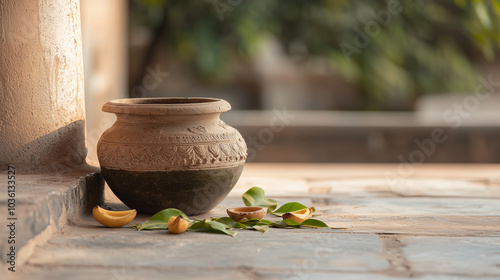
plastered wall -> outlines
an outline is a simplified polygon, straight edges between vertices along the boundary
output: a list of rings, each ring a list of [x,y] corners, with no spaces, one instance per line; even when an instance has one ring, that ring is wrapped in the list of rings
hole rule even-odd
[[[13,164],[21,171],[27,171],[39,169],[58,169],[83,163],[86,155],[85,140],[83,67],[79,0],[2,0],[0,4],[0,165]]]

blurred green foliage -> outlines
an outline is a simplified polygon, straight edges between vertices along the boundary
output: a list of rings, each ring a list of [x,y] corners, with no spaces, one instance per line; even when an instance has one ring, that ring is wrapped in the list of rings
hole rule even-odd
[[[193,62],[202,77],[212,79],[227,75],[229,63],[234,59],[248,58],[256,51],[259,41],[270,34],[276,37],[290,55],[305,61],[312,57],[320,57],[345,78],[358,86],[364,100],[358,109],[394,109],[388,100],[411,99],[427,93],[473,92],[478,83],[474,61],[493,60],[500,43],[500,0],[391,0],[387,1],[375,0],[220,0],[212,1],[132,0],[130,4],[131,25],[152,28],[163,24],[167,27],[162,31],[169,53],[179,58]]]

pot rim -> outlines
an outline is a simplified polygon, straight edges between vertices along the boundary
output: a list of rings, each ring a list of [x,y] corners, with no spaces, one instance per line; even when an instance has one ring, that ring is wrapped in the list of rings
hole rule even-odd
[[[109,101],[102,106],[102,111],[111,113],[122,114],[149,115],[192,115],[201,114],[220,113],[228,111],[232,108],[229,103],[223,99],[206,97],[162,97],[160,98],[130,98],[116,99]]]

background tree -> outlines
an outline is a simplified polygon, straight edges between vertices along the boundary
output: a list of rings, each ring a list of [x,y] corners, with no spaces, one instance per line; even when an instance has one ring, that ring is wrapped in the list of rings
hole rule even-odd
[[[473,92],[477,84],[476,61],[492,61],[499,45],[500,11],[500,0],[455,0],[417,1],[395,0],[384,1],[374,0],[308,0],[225,0],[203,1],[145,0],[132,0],[130,4],[132,26],[145,26],[154,30],[152,39],[143,63],[144,69],[151,64],[156,51],[165,51],[164,45],[168,54],[192,63],[200,77],[210,82],[228,75],[228,66],[234,59],[249,58],[254,54],[261,39],[269,35],[275,36],[291,56],[300,57],[299,63],[319,56],[346,79],[357,85],[363,98],[357,109],[396,109],[388,101],[400,98],[413,99],[427,93]],[[365,38],[364,44],[356,44],[356,36]]]

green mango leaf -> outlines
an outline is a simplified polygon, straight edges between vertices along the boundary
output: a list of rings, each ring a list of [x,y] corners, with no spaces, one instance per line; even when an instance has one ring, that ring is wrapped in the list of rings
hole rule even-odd
[[[210,221],[208,219],[206,220],[198,220],[191,225],[188,229],[188,231],[195,231],[193,232],[201,231],[205,231],[210,229],[211,228],[209,224],[206,222]]]
[[[254,218],[249,220],[243,221],[243,220],[239,222],[241,223],[251,228],[252,228],[257,225],[258,226],[265,226],[279,228],[283,228],[288,226],[287,224],[283,223],[280,222],[282,221],[272,221],[263,219],[259,220]]]
[[[273,221],[262,219],[260,219],[258,224],[264,224],[268,225],[273,223]]]
[[[260,220],[253,218],[249,220],[245,218],[241,220],[240,223],[245,225],[246,226],[250,226],[250,227],[254,225],[268,225],[274,223],[274,222],[268,220],[262,219]]]
[[[278,228],[285,228],[290,226],[285,223],[281,221],[279,222],[273,222],[273,223],[268,225],[269,227]]]
[[[225,227],[231,229],[238,228],[243,229],[247,229],[247,227],[245,224],[237,222],[228,217],[223,217],[219,218],[214,218],[215,221],[223,224],[227,226]]]
[[[138,231],[143,230],[166,229],[167,229],[168,220],[173,216],[183,216],[187,221],[191,223],[192,221],[181,211],[177,209],[173,208],[169,208],[161,211],[155,214],[148,220],[144,223],[131,225],[131,227],[135,227]]]
[[[290,202],[281,206],[280,208],[273,212],[273,214],[281,214],[292,212],[306,208],[308,207],[303,205],[303,204],[296,202]],[[282,215],[278,215],[280,216]]]
[[[256,225],[252,226],[252,228],[262,233],[263,235],[269,228],[269,226],[267,225]]]
[[[266,199],[265,197],[265,193],[263,189],[258,187],[253,187],[243,194],[242,198],[245,205],[248,206],[266,207],[267,209],[267,213],[272,213],[277,206],[277,201],[273,199]]]
[[[192,224],[188,230],[188,231],[197,232],[198,232],[221,233],[229,235],[233,237],[237,235],[237,232],[232,230],[228,229],[225,224],[209,219],[204,220],[198,221]]]
[[[297,222],[291,219],[285,219],[281,222],[289,226],[300,226],[300,223]]]
[[[323,228],[329,228],[329,226],[323,222],[319,220],[315,219],[308,219],[306,220],[299,225],[306,227]]]
[[[233,230],[227,229],[225,225],[221,223],[214,221],[210,221],[208,222],[207,222],[214,231],[224,233],[233,237],[237,235],[238,232],[237,232]]]

